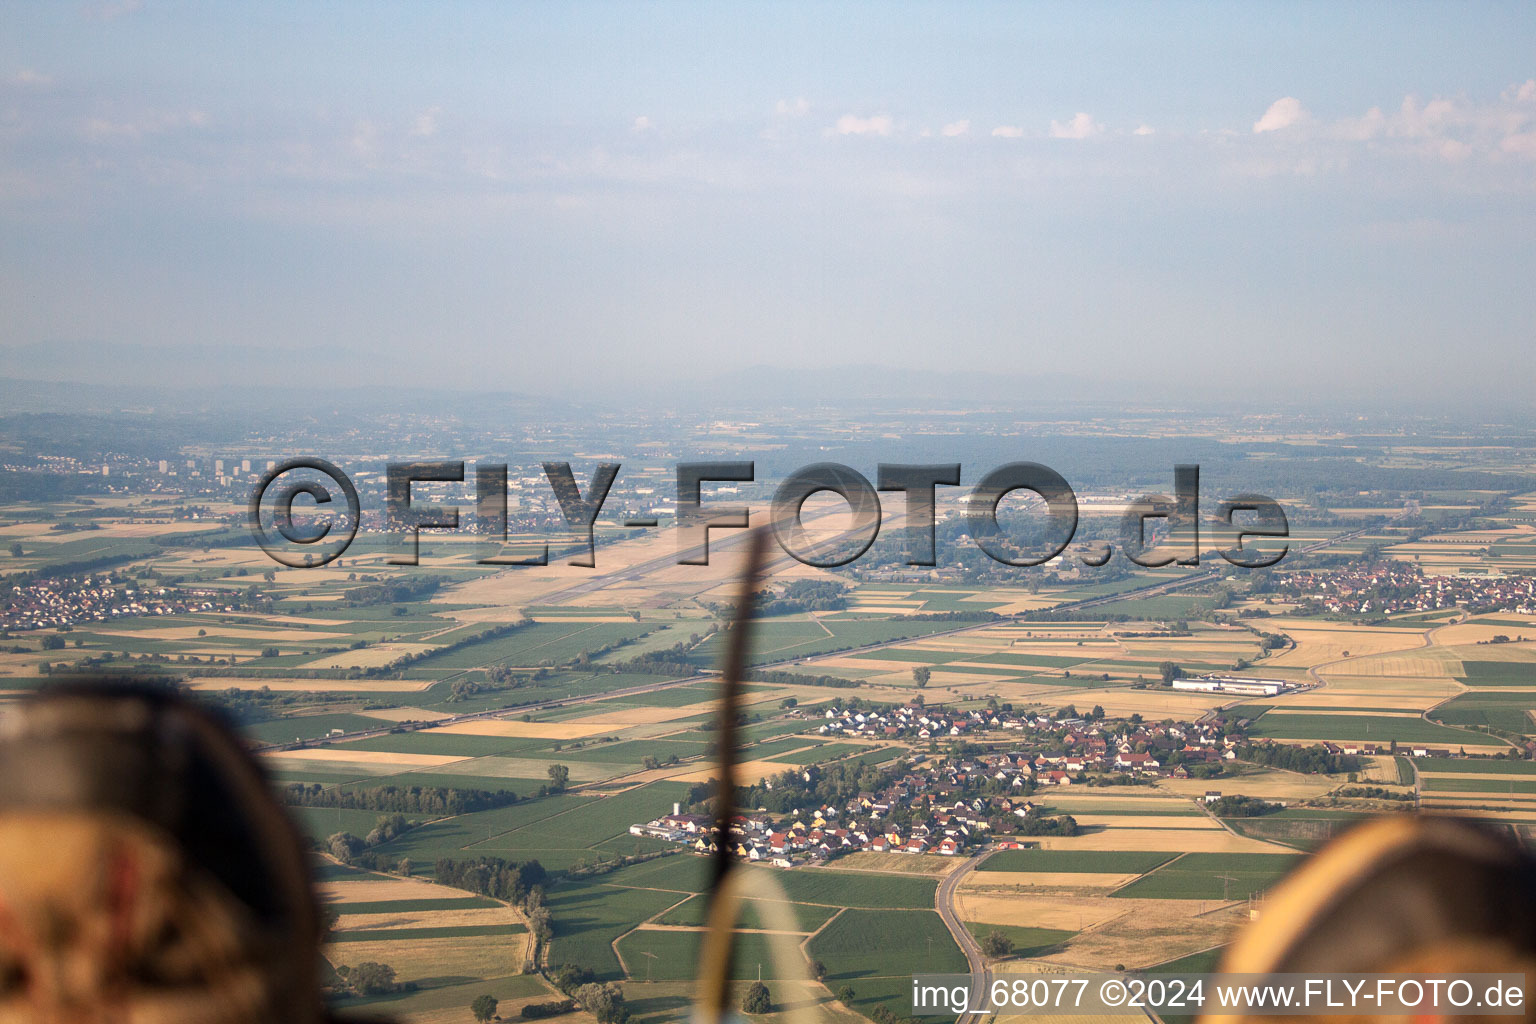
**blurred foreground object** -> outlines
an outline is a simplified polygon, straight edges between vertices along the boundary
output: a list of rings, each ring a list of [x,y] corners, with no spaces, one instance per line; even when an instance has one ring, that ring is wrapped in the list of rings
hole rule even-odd
[[[1367,973],[1434,975],[1469,973],[1525,972],[1528,988],[1536,979],[1536,862],[1505,837],[1457,818],[1401,815],[1373,820],[1350,830],[1319,850],[1281,883],[1263,903],[1259,915],[1238,937],[1219,966],[1222,973]],[[1413,1018],[1502,1021],[1506,1024],[1521,1017],[1466,1015],[1441,1018],[1432,1013]],[[1234,1024],[1242,1017],[1207,1017],[1207,1021]],[[1377,1014],[1352,1019],[1380,1021],[1389,1017]],[[1272,1024],[1284,1017],[1247,1017]],[[1339,1024],[1352,1017],[1315,1018]],[[1536,1020],[1528,1003],[1525,1020]]]
[[[319,986],[321,924],[300,837],[276,802],[255,759],[231,730],[183,698],[121,681],[67,684],[22,704],[0,730],[0,1024],[272,1024],[315,1024],[326,1019]]]

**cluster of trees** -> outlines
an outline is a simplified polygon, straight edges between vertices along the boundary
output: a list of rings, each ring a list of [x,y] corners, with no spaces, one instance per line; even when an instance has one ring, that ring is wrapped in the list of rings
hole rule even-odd
[[[480,693],[499,692],[524,687],[535,681],[542,681],[550,676],[549,668],[541,667],[531,672],[515,672],[504,666],[495,666],[485,671],[484,676],[456,679],[450,686],[450,691],[444,702],[461,702],[469,700]]]
[[[412,574],[398,577],[382,582],[349,589],[341,605],[354,607],[383,604],[398,604],[425,600],[433,595],[445,582],[442,577]]]
[[[572,999],[525,1004],[520,1011],[520,1016],[524,1019],[539,1019],[566,1014],[574,1010],[575,1004]]]
[[[795,685],[809,685],[833,688],[855,688],[861,685],[858,681],[829,675],[809,675],[791,671],[758,669],[749,671],[744,674],[744,679],[749,681]]]
[[[1303,773],[1333,773],[1357,771],[1360,767],[1358,758],[1352,755],[1332,755],[1321,745],[1307,746],[1265,743],[1245,745],[1237,749],[1237,755],[1240,759],[1255,764]]]
[[[736,804],[741,807],[762,807],[771,812],[784,813],[796,808],[826,804],[841,806],[860,792],[882,790],[898,777],[894,769],[882,771],[868,765],[855,762],[835,762],[830,764],[786,771],[774,777],[754,785],[737,787]],[[693,786],[688,795],[689,803],[695,805],[707,802],[716,790],[716,780]]]
[[[379,860],[371,852],[372,848],[395,839],[417,826],[417,822],[408,820],[402,814],[380,815],[374,828],[363,839],[345,831],[332,834],[326,839],[325,848],[333,857],[344,863],[354,864],[370,869],[380,868]],[[408,858],[401,862],[401,873],[410,874]]]
[[[1381,787],[1367,786],[1347,786],[1338,790],[1336,795],[1342,797],[1390,800],[1409,802],[1414,801],[1415,797],[1412,792],[1404,793],[1396,792]]]
[[[988,957],[1001,958],[1012,955],[1014,948],[1013,940],[999,930],[994,930],[987,933],[983,938],[980,945],[982,950]]]
[[[754,981],[748,988],[743,999],[742,1006],[743,1013],[758,1015],[772,1012],[773,1006],[769,989],[760,981]]]
[[[614,983],[603,984],[596,981],[594,973],[589,969],[569,964],[563,964],[551,969],[549,979],[554,985],[573,1000],[576,1006],[595,1015],[600,1024],[625,1024],[630,1016],[621,989]]]
[[[440,884],[462,889],[481,895],[522,904],[534,888],[543,885],[547,878],[547,872],[537,860],[521,861],[507,861],[501,858],[481,857],[469,860],[439,859],[434,864],[434,878]]]
[[[1207,806],[1216,816],[1226,818],[1241,818],[1262,816],[1280,810],[1282,805],[1255,798],[1240,795],[1222,796]]]
[[[368,996],[415,990],[415,983],[401,983],[396,980],[396,971],[392,966],[368,960],[353,967],[338,965],[335,970],[345,989],[353,995]]]
[[[364,789],[349,789],[325,788],[318,784],[292,783],[281,794],[282,801],[290,806],[365,810],[396,814],[411,814],[432,817],[445,817],[500,808],[519,802],[517,794],[509,790],[490,791],[413,785],[408,787],[386,785]]]
[[[1080,827],[1072,815],[1046,816],[1039,814],[1036,809],[1020,820],[1016,816],[1011,819],[1016,823],[1011,826],[1014,834],[1030,836],[1074,836],[1079,834]]]
[[[848,603],[844,585],[839,582],[830,580],[795,580],[788,583],[782,592],[764,594],[759,597],[758,614],[763,617],[817,611],[833,611],[846,609]]]

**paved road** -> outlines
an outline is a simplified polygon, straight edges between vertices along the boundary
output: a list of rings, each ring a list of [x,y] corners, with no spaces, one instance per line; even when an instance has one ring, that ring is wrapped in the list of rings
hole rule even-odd
[[[970,932],[959,919],[954,904],[954,897],[963,878],[996,851],[989,850],[970,857],[942,879],[936,891],[935,908],[957,944],[967,959],[969,972],[973,978],[985,979],[985,958],[978,944]],[[966,1013],[957,1017],[957,1024],[973,1024],[979,1015]]]

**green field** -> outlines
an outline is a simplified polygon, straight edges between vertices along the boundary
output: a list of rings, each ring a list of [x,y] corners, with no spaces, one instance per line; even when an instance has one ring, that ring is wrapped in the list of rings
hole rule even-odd
[[[701,926],[705,923],[709,901],[706,895],[701,894],[691,898],[658,919],[659,924],[679,926]],[[835,908],[793,903],[787,903],[787,907],[795,919],[797,930],[807,933],[814,932],[837,912]],[[760,911],[758,905],[761,901],[748,899],[743,902],[742,913],[736,927],[752,930],[769,929],[770,924]]]
[[[1451,725],[1490,727],[1509,732],[1527,734],[1536,729],[1531,716],[1531,710],[1536,708],[1536,691],[1505,690],[1500,692],[1476,692],[1463,694],[1435,708],[1430,714],[1435,720]]]
[[[555,922],[556,934],[550,945],[550,963],[574,963],[592,969],[604,980],[623,980],[623,971],[611,945],[616,939],[639,923],[661,912],[681,899],[677,893],[610,887],[597,880],[580,880],[560,883],[548,891],[547,903]]]
[[[1303,714],[1278,715],[1267,714],[1249,726],[1249,734],[1255,737],[1313,740],[1359,740],[1387,744],[1394,740],[1400,743],[1424,743],[1456,747],[1463,744],[1486,744],[1490,740],[1487,736],[1426,721],[1420,718],[1371,715]]]
[[[1144,874],[1178,856],[1177,852],[1050,850],[1027,849],[1001,851],[989,857],[977,867],[977,871],[1040,872],[1071,872],[1125,874]]]
[[[1426,758],[1413,761],[1419,772],[1427,775],[1442,774],[1463,774],[1536,775],[1536,762],[1521,759],[1505,758]]]
[[[1188,853],[1114,892],[1112,896],[1125,898],[1198,899],[1206,900],[1241,899],[1267,887],[1302,859],[1299,855],[1275,854],[1230,854]]]
[[[1030,957],[1043,955],[1065,942],[1078,933],[1074,931],[1011,925],[1002,925],[974,922],[965,922],[965,926],[979,942],[992,932],[1000,932],[1013,942],[1015,957]]]
[[[1510,686],[1536,686],[1536,661],[1463,661],[1461,678],[1468,686],[1477,687]]]
[[[855,989],[854,1007],[867,1014],[882,1002],[903,1016],[911,1013],[910,988],[913,973],[957,973],[967,970],[966,960],[936,912],[929,910],[844,910],[806,945],[808,956],[822,961],[828,970],[827,983],[835,990],[846,984]]]
[[[658,981],[690,981],[697,976],[704,931],[637,930],[630,933],[618,942],[618,950],[633,977],[641,982],[648,978]],[[764,979],[803,976],[804,968],[800,964],[779,965],[767,935],[738,933],[734,940],[732,978],[739,980],[755,979],[760,976]],[[792,945],[799,945],[797,937],[790,940]]]
[[[1459,792],[1497,794],[1536,794],[1536,779],[1527,778],[1487,779],[1474,779],[1450,775],[1452,776],[1429,777],[1424,780],[1422,789],[1427,792]]]

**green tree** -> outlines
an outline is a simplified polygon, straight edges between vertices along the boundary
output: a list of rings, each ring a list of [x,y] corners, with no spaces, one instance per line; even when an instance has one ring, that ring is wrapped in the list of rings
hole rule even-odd
[[[1009,937],[1000,931],[995,930],[988,933],[983,939],[981,945],[983,951],[988,957],[999,958],[1011,955],[1013,951],[1013,942]]]
[[[12,543],[9,549],[11,557],[21,558],[25,551],[20,543]]]
[[[487,993],[479,996],[471,1003],[470,1009],[476,1021],[482,1024],[489,1021],[495,1016],[499,1002],[495,997]]]
[[[357,995],[375,995],[397,991],[396,972],[390,965],[370,961],[362,963],[351,969],[347,976],[348,984]]]
[[[825,979],[828,972],[825,964],[821,960],[817,959],[811,962],[812,973],[816,980],[820,981]]]
[[[551,788],[557,791],[565,791],[569,778],[570,771],[568,767],[562,764],[550,764],[547,769],[547,774],[551,781]]]
[[[742,1007],[743,1012],[754,1015],[770,1013],[773,1008],[771,996],[767,987],[761,981],[755,981],[749,987],[743,1000]]]
[[[1159,669],[1160,675],[1164,684],[1171,684],[1172,681],[1183,677],[1183,672],[1182,667],[1171,661],[1165,661],[1160,664]]]
[[[64,637],[56,634],[52,634],[43,638],[41,646],[43,650],[56,650],[63,649],[66,645]]]
[[[582,1008],[596,1016],[600,1024],[623,1024],[629,1016],[621,990],[614,984],[601,984],[592,982],[581,985],[573,994],[573,998]]]
[[[912,673],[913,680],[918,688],[924,688],[930,681],[932,672],[931,667],[925,665],[921,665],[913,668]]]
[[[839,988],[836,996],[837,1000],[847,1006],[851,1006],[856,996],[855,990],[850,986],[845,984]]]

